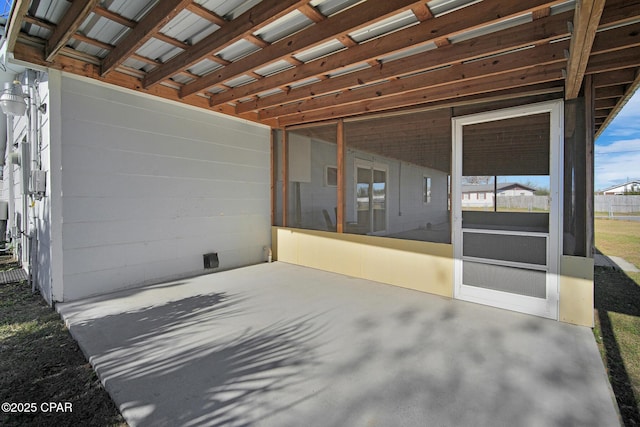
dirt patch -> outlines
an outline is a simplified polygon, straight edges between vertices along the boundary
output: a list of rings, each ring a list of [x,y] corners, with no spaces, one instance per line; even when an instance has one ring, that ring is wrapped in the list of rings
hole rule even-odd
[[[8,409],[4,404],[0,419],[0,425],[15,426],[29,425],[38,426],[127,426],[122,417],[57,313],[47,306],[39,294],[32,294],[27,282],[0,285],[0,403],[9,403]],[[17,267],[5,257],[0,257],[0,270]]]

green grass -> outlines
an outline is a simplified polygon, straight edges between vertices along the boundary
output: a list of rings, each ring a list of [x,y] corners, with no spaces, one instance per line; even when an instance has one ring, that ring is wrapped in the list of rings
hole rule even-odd
[[[640,273],[632,273],[602,268],[595,268],[595,293],[596,323],[594,331],[620,410],[625,426],[640,426]],[[599,219],[595,221],[596,246],[603,254],[611,256],[619,256],[640,267],[640,222]]]
[[[57,313],[46,305],[39,294],[33,294],[26,282],[0,285],[0,374],[0,402],[19,403],[36,403],[38,410],[34,413],[0,413],[0,426],[82,426],[86,425],[103,426],[127,426],[121,416]],[[71,402],[72,413],[48,413],[39,409],[43,402]],[[10,264],[3,264],[0,270],[15,267]],[[1,264],[7,257],[0,257]]]

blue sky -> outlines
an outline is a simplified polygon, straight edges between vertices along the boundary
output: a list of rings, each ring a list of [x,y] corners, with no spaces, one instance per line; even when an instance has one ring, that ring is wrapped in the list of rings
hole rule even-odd
[[[595,142],[595,190],[602,189],[634,179],[640,179],[640,91],[637,91],[617,116]]]

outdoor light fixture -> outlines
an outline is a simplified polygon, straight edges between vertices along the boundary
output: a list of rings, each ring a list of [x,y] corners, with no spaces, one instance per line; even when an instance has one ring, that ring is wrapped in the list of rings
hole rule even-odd
[[[27,105],[25,101],[26,97],[22,90],[21,82],[17,81],[5,83],[4,88],[0,93],[0,107],[6,115],[17,116],[23,116],[26,112]]]

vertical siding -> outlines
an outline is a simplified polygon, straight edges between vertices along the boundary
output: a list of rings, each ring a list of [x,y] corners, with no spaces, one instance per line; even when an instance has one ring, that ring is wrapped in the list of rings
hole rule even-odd
[[[51,223],[50,215],[52,202],[50,195],[49,130],[49,108],[46,113],[38,113],[38,121],[31,122],[40,129],[39,142],[41,169],[47,172],[47,181],[45,197],[38,201],[29,200],[31,207],[24,209],[22,193],[23,167],[28,164],[31,160],[23,158],[20,165],[12,165],[9,158],[9,152],[22,153],[21,145],[28,144],[28,115],[14,118],[13,126],[14,140],[7,142],[7,149],[5,153],[5,167],[3,171],[2,198],[7,201],[10,197],[9,184],[9,172],[13,168],[14,182],[14,201],[15,223],[20,231],[24,231],[22,218],[31,216],[35,229],[35,238],[33,242],[33,252],[28,254],[25,243],[27,238],[13,235],[14,255],[21,260],[24,268],[31,273],[36,286],[41,292],[46,301],[52,304],[51,285],[51,233],[50,229]],[[37,90],[39,97],[37,101],[41,104],[49,104],[49,89],[47,73],[39,73]]]
[[[159,280],[203,271],[202,253],[218,252],[221,270],[264,261],[264,246],[270,245],[269,129],[261,126],[63,76],[62,81],[62,167],[64,299],[69,300]]]
[[[49,114],[51,109],[47,108],[46,113],[40,113],[39,125],[40,131],[40,155],[41,169],[47,172],[46,192],[45,197],[35,203],[34,208],[34,221],[36,226],[37,240],[35,251],[35,266],[33,274],[34,279],[42,294],[49,303],[53,303],[51,289],[52,284],[51,273],[51,209],[52,203],[56,203],[55,199],[51,197],[50,134],[50,125]],[[43,74],[38,89],[41,98],[40,103],[50,104],[49,93],[48,77]]]

